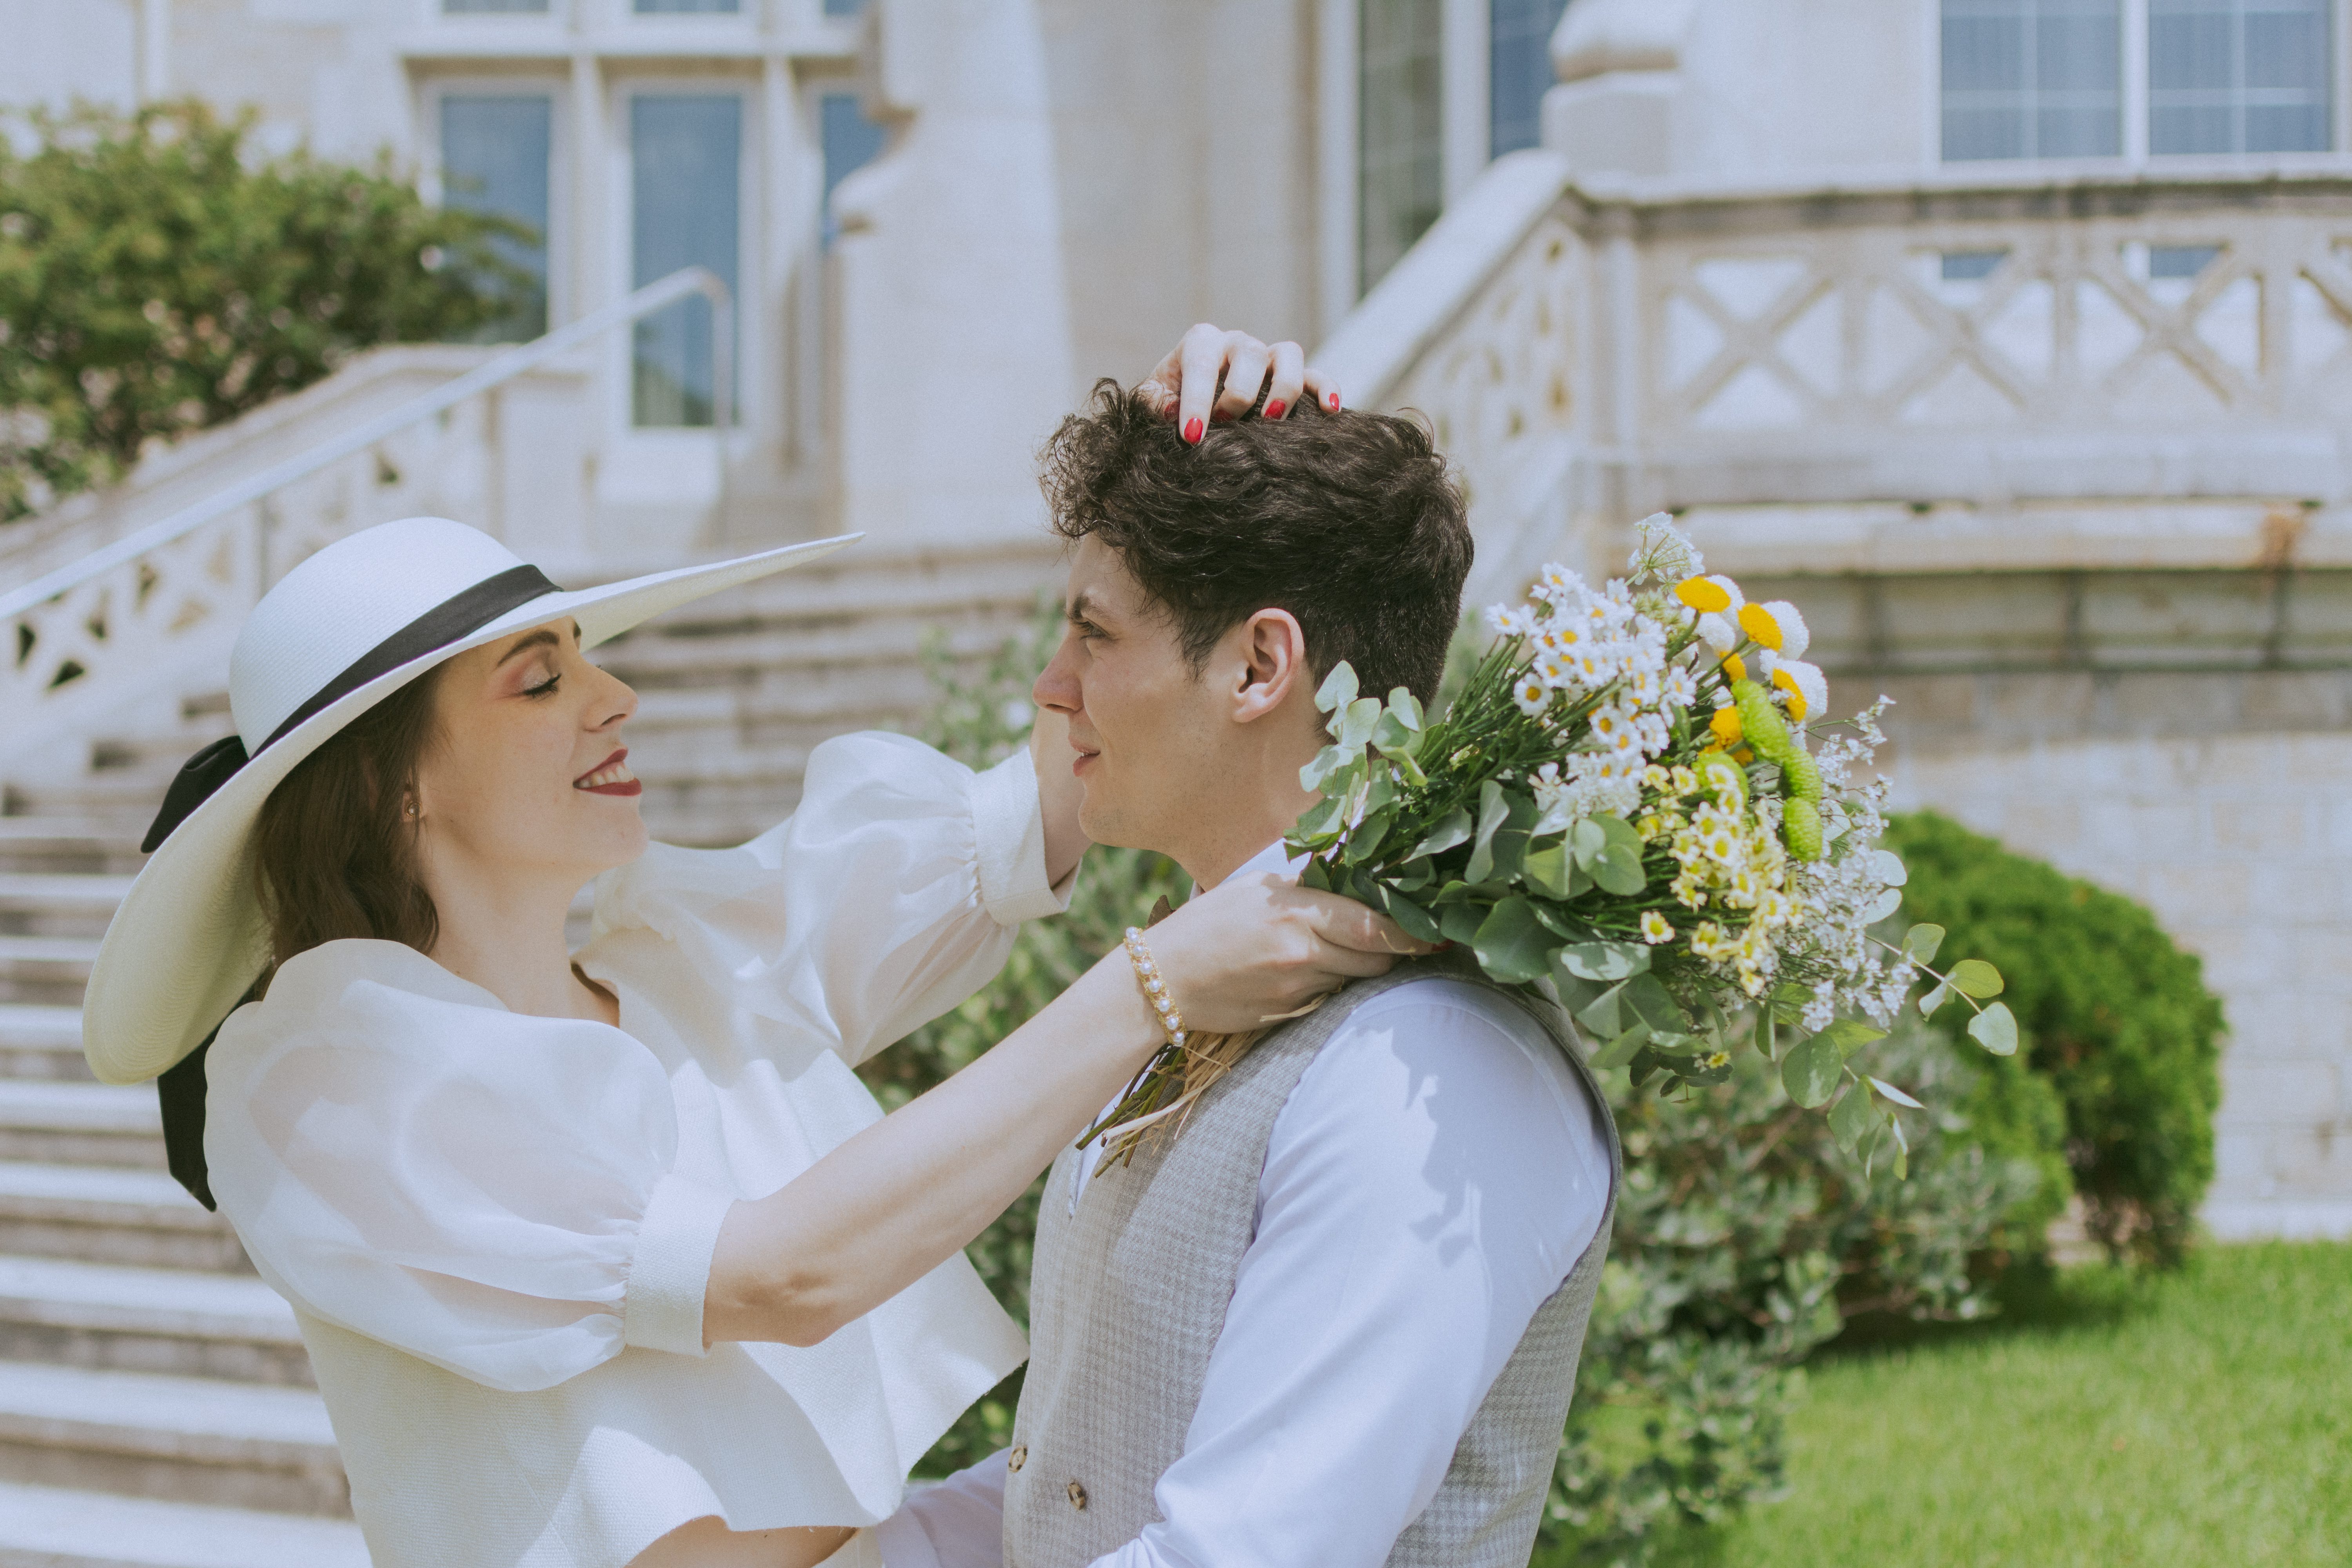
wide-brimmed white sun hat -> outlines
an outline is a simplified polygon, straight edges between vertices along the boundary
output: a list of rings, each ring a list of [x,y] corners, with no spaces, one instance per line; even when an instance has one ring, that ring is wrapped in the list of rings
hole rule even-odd
[[[485,532],[445,518],[411,518],[370,528],[327,546],[296,567],[265,595],[239,632],[229,664],[234,734],[199,752],[178,773],[142,847],[152,852],[108,928],[88,984],[83,1011],[83,1050],[99,1080],[131,1084],[164,1073],[205,1043],[270,964],[268,929],[254,882],[250,834],[263,802],[293,768],[371,706],[459,652],[553,620],[576,621],[583,647],[593,647],[675,605],[831,554],[860,536],[828,539],[566,593]]]

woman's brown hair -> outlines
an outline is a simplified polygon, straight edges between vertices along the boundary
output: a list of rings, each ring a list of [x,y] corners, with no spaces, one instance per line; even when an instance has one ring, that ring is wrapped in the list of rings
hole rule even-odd
[[[420,763],[437,736],[432,699],[441,667],[437,666],[368,710],[294,768],[264,802],[254,828],[255,872],[259,898],[270,925],[273,967],[327,942],[352,937],[394,941],[427,952],[437,936],[437,911],[420,878],[414,820],[404,815]]]

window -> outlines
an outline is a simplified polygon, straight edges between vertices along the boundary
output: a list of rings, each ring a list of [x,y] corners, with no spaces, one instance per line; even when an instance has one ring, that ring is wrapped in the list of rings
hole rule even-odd
[[[549,9],[549,0],[442,0],[441,8],[445,14],[546,14]]]
[[[547,283],[552,105],[546,94],[447,95],[440,100],[439,131],[443,201],[449,207],[497,215],[522,226],[530,235],[495,239],[498,255],[530,276],[533,285],[506,317],[482,330],[477,341],[510,342],[538,337],[547,330]]]
[[[698,14],[738,14],[740,9],[740,0],[634,0],[634,11],[639,15]]]
[[[2253,153],[2327,150],[2332,144],[2328,0],[2149,0],[2149,135],[2153,153]]]
[[[740,196],[741,99],[735,95],[645,95],[631,100],[633,287],[643,287],[683,267],[700,264],[718,274],[732,292],[738,286]],[[637,323],[633,342],[633,418],[639,426],[710,426],[714,420],[710,303],[696,295]]]
[[[1434,221],[1443,205],[1440,0],[1360,0],[1359,138],[1359,291],[1370,289]]]
[[[2121,33],[2118,0],[1941,0],[1942,155],[1946,161],[2111,156],[2121,153]]]
[[[846,17],[858,16],[863,8],[865,0],[824,0],[823,14],[832,17]]]
[[[830,92],[820,99],[820,137],[824,171],[823,242],[829,247],[838,232],[830,202],[835,189],[844,178],[878,155],[887,136],[885,127],[865,116],[858,98],[855,93]]]
[[[1565,8],[1566,0],[1489,0],[1489,157],[1539,144],[1542,99],[1554,79],[1549,43]]]

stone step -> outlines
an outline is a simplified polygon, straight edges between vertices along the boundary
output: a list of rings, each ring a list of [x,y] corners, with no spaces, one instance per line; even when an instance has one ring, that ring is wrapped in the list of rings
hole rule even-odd
[[[311,1386],[312,1377],[291,1309],[259,1278],[0,1254],[0,1358],[90,1368],[160,1373],[294,1387]]]
[[[33,873],[0,871],[0,911],[36,911],[71,910],[110,915],[128,892],[132,876],[70,873]]]
[[[323,1402],[310,1390],[248,1385],[217,1380],[29,1363],[0,1362],[0,1479],[45,1486],[71,1487],[152,1499],[323,1516],[349,1515],[348,1489]]]
[[[748,627],[737,632],[648,635],[598,652],[597,662],[625,680],[677,684],[679,677],[714,678],[727,672],[853,675],[860,669],[895,665],[920,669],[927,643],[935,642],[950,658],[969,658],[991,655],[1020,625],[1018,618],[1000,617],[944,623],[909,616],[807,628]]]
[[[82,1054],[79,1006],[0,1002],[0,1077],[14,1079],[88,1080],[90,1075]]]
[[[100,944],[96,935],[47,936],[0,934],[0,1001],[59,1005],[78,1004],[82,994]]]
[[[163,1169],[0,1160],[0,1250],[10,1254],[169,1269],[244,1271],[250,1268],[230,1225],[217,1214],[205,1210]],[[151,1140],[160,1164],[161,1136]]]
[[[137,847],[145,824],[110,823],[55,815],[38,816],[0,816],[0,869],[30,873],[124,873],[134,871],[144,858]]]
[[[151,1085],[119,1086],[37,1079],[0,1079],[0,1161],[162,1171],[164,1164],[158,1100]]]
[[[68,1489],[0,1482],[0,1568],[370,1568],[370,1558],[357,1526],[348,1521],[137,1498]]]

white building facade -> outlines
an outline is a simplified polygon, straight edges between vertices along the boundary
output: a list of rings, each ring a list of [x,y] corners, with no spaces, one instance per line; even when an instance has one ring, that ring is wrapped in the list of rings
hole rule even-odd
[[[262,142],[366,161],[384,148],[437,196],[519,216],[544,237],[517,253],[545,285],[514,337],[577,319],[686,264],[711,268],[732,291],[732,353],[714,356],[709,303],[688,299],[408,435],[398,485],[323,471],[278,507],[281,551],[400,508],[482,517],[574,576],[854,527],[891,549],[1030,548],[1041,514],[1028,467],[1035,444],[1099,374],[1132,380],[1195,319],[1319,343],[1358,398],[1428,411],[1470,479],[1489,588],[1551,554],[1600,561],[1631,518],[1675,507],[1722,563],[1813,604],[1847,698],[1897,694],[1899,787],[2029,851],[2150,901],[2229,1000],[2231,1025],[2212,1225],[2224,1234],[2352,1234],[2352,76],[2347,0],[0,0],[0,103],[139,102],[186,93],[259,112]],[[201,437],[110,497],[84,498],[0,542],[0,589],[30,581],[491,352],[450,348],[367,356],[278,417]],[[61,715],[42,736],[81,737],[162,688],[84,633],[96,580],[22,617],[39,653],[19,657],[18,689]],[[719,360],[731,357],[732,425],[714,428]]]

